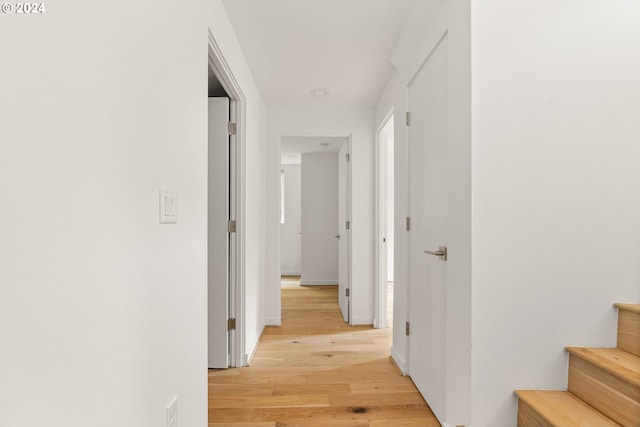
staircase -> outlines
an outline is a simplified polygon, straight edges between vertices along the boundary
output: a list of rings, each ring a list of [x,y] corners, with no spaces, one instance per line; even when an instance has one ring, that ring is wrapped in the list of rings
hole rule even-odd
[[[517,427],[607,427],[611,426],[640,427],[640,304],[625,304],[617,303],[618,315],[617,348],[588,348],[566,347],[569,357],[568,391],[544,390],[518,390],[514,393],[519,397]]]

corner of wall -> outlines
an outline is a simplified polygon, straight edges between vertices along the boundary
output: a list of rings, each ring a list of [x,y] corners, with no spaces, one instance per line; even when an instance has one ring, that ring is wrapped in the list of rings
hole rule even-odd
[[[390,350],[391,355],[392,359],[398,368],[399,368],[403,375],[407,375],[408,373],[408,368],[406,362],[406,361],[396,349],[393,345]]]

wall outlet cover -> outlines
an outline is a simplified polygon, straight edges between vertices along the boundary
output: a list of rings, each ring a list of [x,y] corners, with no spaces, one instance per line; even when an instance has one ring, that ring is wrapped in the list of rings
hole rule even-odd
[[[166,408],[166,427],[178,427],[177,420],[177,396],[175,396],[171,401]]]

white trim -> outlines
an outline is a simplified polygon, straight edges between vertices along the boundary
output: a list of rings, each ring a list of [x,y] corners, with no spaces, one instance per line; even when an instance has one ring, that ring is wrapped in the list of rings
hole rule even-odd
[[[386,192],[387,158],[388,140],[381,140],[382,133],[394,116],[394,109],[392,107],[376,130],[375,139],[375,194],[374,257],[374,328],[385,328],[389,325],[387,315],[387,262],[388,252],[383,240],[389,234],[387,230],[387,206],[388,200]]]
[[[337,279],[327,279],[325,280],[301,280],[300,283],[302,285],[329,285],[333,286],[338,285],[338,283]]]
[[[349,161],[346,165],[346,179],[348,183],[347,187],[346,202],[346,219],[351,223],[348,232],[347,239],[348,265],[347,284],[346,288],[349,289],[349,295],[347,303],[348,307],[348,322],[350,325],[354,325],[353,313],[354,289],[352,278],[353,264],[353,235],[352,233],[353,227],[352,206],[353,184],[352,165],[354,161],[352,153],[352,134],[349,134],[346,141],[347,147],[347,153],[349,156]]]
[[[368,317],[356,317],[352,315],[351,321],[353,321],[349,324],[354,325],[373,325],[373,319]]]
[[[392,346],[390,350],[390,354],[392,358],[396,364],[400,369],[403,375],[408,375],[408,367],[406,362],[398,352],[397,352],[393,346]]]
[[[301,272],[300,271],[294,272],[286,272],[282,271],[281,273],[281,277],[284,276],[300,276],[301,274]]]
[[[262,334],[264,331],[264,326],[263,326],[261,331],[258,335],[258,337],[250,348],[252,348],[253,349],[250,355],[244,355],[243,361],[243,365],[241,366],[249,366],[250,362],[254,357],[260,341],[261,336],[262,338]]]
[[[265,319],[265,322],[267,326],[281,326],[281,318],[279,317],[269,317]]]
[[[235,283],[231,283],[232,289],[230,315],[236,318],[236,330],[231,332],[231,367],[247,366],[246,347],[245,296],[245,231],[246,157],[245,153],[246,127],[246,99],[236,79],[221,50],[209,29],[208,31],[209,63],[223,87],[232,100],[236,108],[232,108],[231,117],[237,123],[236,138],[236,173],[235,216],[237,224],[235,251]]]

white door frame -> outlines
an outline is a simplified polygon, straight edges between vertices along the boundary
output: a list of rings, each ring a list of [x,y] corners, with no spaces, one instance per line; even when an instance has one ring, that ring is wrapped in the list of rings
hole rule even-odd
[[[347,167],[347,191],[346,216],[351,226],[352,220],[352,196],[353,186],[351,162],[352,158],[351,154],[352,150],[352,134],[326,133],[310,133],[300,132],[298,133],[284,133],[280,134],[280,141],[284,137],[313,137],[344,138],[347,145],[347,151],[350,157],[350,161]],[[348,323],[352,324],[353,312],[351,303],[354,297],[352,282],[352,252],[351,227],[346,235],[348,241],[347,248],[347,285],[350,295],[348,301],[349,306]],[[277,298],[281,301],[281,286],[277,287]],[[341,231],[344,224],[339,224]],[[277,268],[281,271],[281,265]],[[280,252],[280,247],[277,248]]]
[[[388,327],[387,305],[387,260],[388,254],[386,240],[388,236],[387,226],[388,218],[387,211],[388,197],[386,189],[387,185],[388,143],[388,139],[381,138],[381,134],[387,125],[394,116],[394,110],[392,107],[376,130],[375,153],[375,242],[374,246],[375,260],[374,316],[374,328],[384,328]]]
[[[353,299],[352,278],[352,249],[351,226],[347,229],[345,223],[340,223],[339,217],[339,226],[340,244],[346,241],[344,245],[346,248],[346,273],[339,270],[339,277],[345,278],[346,283],[343,284],[344,290],[348,295],[339,295],[339,298],[346,298],[345,301],[347,313],[346,316],[342,313],[347,323],[353,325],[353,316],[352,303]],[[338,185],[343,186],[344,195],[344,206],[340,206],[343,202],[339,196],[339,211],[344,210],[344,216],[343,220],[348,221],[351,225],[352,218],[352,169],[351,165],[352,139],[352,135],[349,135],[344,142],[344,153],[347,157],[346,159],[338,157],[339,162],[345,162],[345,171],[344,182],[339,181]],[[339,285],[339,293],[343,291]],[[345,256],[340,250],[339,255]],[[338,156],[343,152],[341,148]]]
[[[245,259],[245,188],[246,158],[245,154],[246,100],[241,89],[210,30],[208,30],[208,62],[213,71],[230,98],[230,120],[236,123],[236,135],[231,137],[231,144],[230,161],[235,164],[235,188],[230,188],[230,212],[231,218],[236,220],[237,224],[236,232],[230,236],[230,264],[229,316],[236,319],[236,331],[230,331],[230,367],[237,367],[246,366],[248,362],[245,352],[245,279],[244,275]]]

